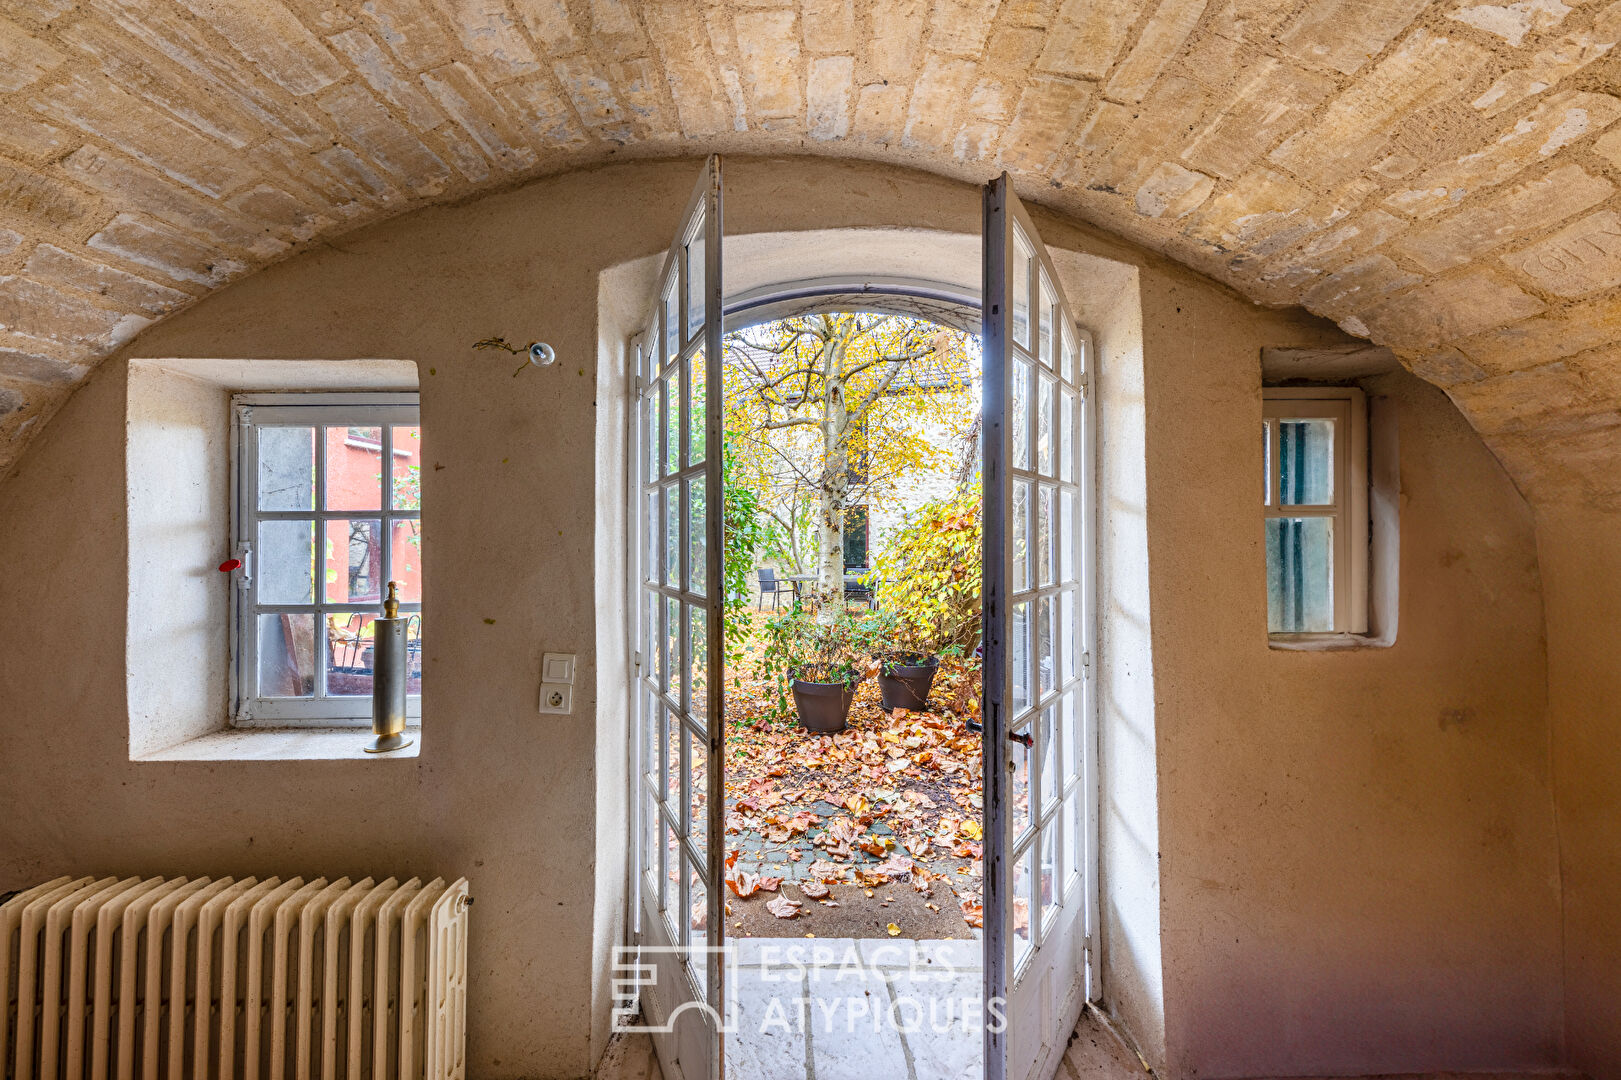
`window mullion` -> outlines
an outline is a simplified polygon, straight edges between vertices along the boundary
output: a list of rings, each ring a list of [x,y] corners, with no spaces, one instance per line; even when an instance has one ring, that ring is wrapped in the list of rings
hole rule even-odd
[[[382,453],[380,467],[380,506],[382,511],[379,518],[381,557],[381,579],[378,584],[380,597],[387,597],[387,584],[392,578],[392,519],[387,515],[392,505],[391,495],[392,453],[392,426],[384,422],[380,427]]]
[[[315,684],[312,690],[312,700],[325,700],[328,680],[328,655],[331,648],[328,634],[329,624],[326,617],[325,566],[324,554],[326,540],[325,517],[321,516],[326,507],[326,456],[325,451],[328,428],[323,424],[315,427],[315,504],[317,527],[314,552],[316,567],[313,584],[316,607],[314,618]]]
[[[314,445],[314,501],[313,510],[318,516],[326,507],[325,489],[326,485],[325,456],[324,452],[327,429],[324,425],[317,425],[314,429],[315,440]]]
[[[253,512],[257,507],[257,428],[253,423],[252,409],[238,404],[233,431],[237,455],[232,526],[234,534],[231,555],[239,557],[244,550],[244,543],[249,541],[246,588],[234,589],[234,631],[232,669],[235,675],[235,699],[231,703],[233,713],[240,714],[245,703],[259,698],[257,631],[257,587],[258,575],[257,520]],[[253,659],[251,666],[245,661],[246,656]]]
[[[1281,490],[1280,433],[1281,425],[1277,417],[1272,417],[1272,422],[1267,425],[1269,445],[1268,450],[1268,483],[1270,494],[1269,504],[1275,508],[1281,504]]]
[[[1351,599],[1350,590],[1352,574],[1350,532],[1344,515],[1340,512],[1349,499],[1349,485],[1351,478],[1350,446],[1351,410],[1349,402],[1342,402],[1335,428],[1334,450],[1335,514],[1333,534],[1335,564],[1333,570],[1334,617],[1333,624],[1336,632],[1345,632],[1351,628]]]

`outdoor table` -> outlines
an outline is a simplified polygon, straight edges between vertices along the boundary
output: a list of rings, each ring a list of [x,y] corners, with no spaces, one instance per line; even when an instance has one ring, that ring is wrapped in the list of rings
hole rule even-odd
[[[813,574],[800,574],[798,575],[789,575],[781,579],[791,583],[795,591],[796,600],[802,597],[801,586],[805,584],[812,584],[818,580],[820,576]],[[844,587],[846,594],[867,588],[861,585],[861,575],[855,575],[845,574],[844,579]]]

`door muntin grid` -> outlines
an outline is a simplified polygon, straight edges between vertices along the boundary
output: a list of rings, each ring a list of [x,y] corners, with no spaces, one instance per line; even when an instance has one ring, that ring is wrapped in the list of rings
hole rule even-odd
[[[704,351],[700,326],[698,335],[686,335],[674,351],[643,350],[643,436],[656,469],[644,470],[641,484],[644,540],[642,635],[638,650],[652,662],[644,667],[645,706],[657,714],[643,725],[659,742],[649,749],[645,785],[671,842],[659,846],[658,902],[672,942],[686,945],[693,942],[691,910],[693,875],[706,879],[709,855],[700,838],[706,821],[694,820],[691,755],[694,738],[707,747],[707,698],[694,699],[693,688],[706,685],[707,634],[695,640],[693,631],[706,629],[708,608],[705,552],[707,473],[702,441],[692,439],[693,375],[703,373]],[[675,302],[661,304],[658,324],[649,331],[655,341],[669,342],[682,336],[688,296],[686,258],[671,268],[664,294]]]
[[[1016,740],[1028,736],[1032,745],[1009,742],[1014,767],[1010,794],[1009,902],[1013,911],[1011,985],[1017,986],[1064,906],[1085,902],[1079,887],[1086,861],[1085,807],[1089,626],[1084,542],[1087,506],[1080,479],[1086,475],[1083,378],[1090,367],[1090,342],[1069,317],[1047,267],[1020,221],[1013,221],[1013,329],[1008,342],[1008,472],[1011,506],[1008,518],[1009,590],[1007,729]]]
[[[706,361],[719,351],[718,161],[706,170],[709,197],[698,196],[665,263],[652,322],[634,348],[638,392],[632,459],[636,464],[637,592],[634,640],[641,662],[637,671],[636,872],[640,895],[638,926],[645,936],[644,913],[660,921],[660,936],[681,948],[709,943],[717,898],[709,895],[714,857],[710,803],[720,784],[708,769],[715,737],[710,720],[718,698],[709,675],[716,658],[720,598],[713,585],[719,576],[712,508],[717,505],[720,470],[709,449],[718,443],[718,373]],[[713,972],[702,956],[683,965],[693,999],[714,1001]]]

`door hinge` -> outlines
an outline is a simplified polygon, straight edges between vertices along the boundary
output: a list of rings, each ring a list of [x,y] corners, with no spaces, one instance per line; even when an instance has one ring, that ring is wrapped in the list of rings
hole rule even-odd
[[[1082,652],[1081,659],[1081,665],[1083,669],[1089,670],[1091,666],[1091,654],[1089,650]]]
[[[642,375],[638,374],[633,377],[633,382],[635,398],[639,400],[643,397],[645,390],[645,381]]]
[[[237,587],[245,592],[251,587],[253,570],[252,557],[252,544],[248,541],[239,541],[233,554],[241,563],[237,578]]]
[[[638,670],[640,670],[642,663],[642,654],[637,650],[633,655],[633,666]]]
[[[1083,394],[1089,394],[1092,382],[1092,375],[1090,370],[1082,370],[1079,375],[1079,386]]]

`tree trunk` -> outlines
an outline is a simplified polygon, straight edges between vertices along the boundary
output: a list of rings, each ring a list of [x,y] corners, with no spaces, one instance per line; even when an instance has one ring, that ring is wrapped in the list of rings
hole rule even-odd
[[[843,603],[844,571],[844,528],[849,475],[849,421],[843,378],[844,340],[834,340],[826,349],[824,416],[823,432],[825,469],[819,494],[816,596],[822,606],[837,611]]]

